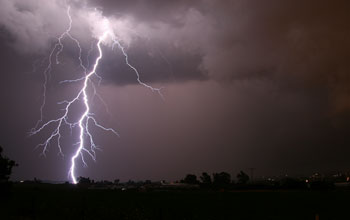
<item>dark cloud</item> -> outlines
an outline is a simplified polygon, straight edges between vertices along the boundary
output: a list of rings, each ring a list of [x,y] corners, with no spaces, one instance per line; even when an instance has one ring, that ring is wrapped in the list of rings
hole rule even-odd
[[[160,44],[154,45],[141,40],[133,43],[133,45],[128,48],[128,55],[130,64],[134,66],[139,72],[142,81],[149,83],[154,83],[181,82],[191,80],[203,80],[207,79],[207,75],[202,71],[200,70],[198,66],[201,61],[201,56],[197,54],[189,53],[180,50],[169,45],[164,45]],[[125,57],[119,50],[115,49],[114,51],[109,51],[107,52],[104,60],[102,60],[101,65],[98,71],[103,78],[105,83],[112,83],[120,85],[131,84],[135,83],[136,76],[133,70],[128,67],[125,63]]]
[[[189,1],[184,0],[172,1],[153,0],[149,1],[145,0],[137,0],[127,1],[119,0],[115,1],[111,0],[92,0],[88,1],[91,5],[100,8],[106,16],[114,16],[118,17],[127,16],[131,16],[137,19],[138,22],[153,23],[157,23],[162,22],[176,26],[182,24],[181,20],[181,16],[191,7],[195,7],[201,4],[201,1],[197,0]]]
[[[173,47],[198,55],[202,59],[193,60],[193,65],[198,65],[203,75],[197,74],[199,78],[207,75],[214,80],[226,81],[260,78],[268,78],[278,81],[285,86],[298,90],[313,87],[321,87],[328,91],[336,111],[348,110],[347,99],[349,95],[346,89],[349,83],[348,77],[349,67],[347,63],[347,54],[350,49],[350,37],[349,12],[350,6],[349,1],[339,0],[331,3],[327,1],[305,1],[301,2],[291,1],[241,1],[237,0],[227,1],[138,1],[121,1],[98,0],[89,2],[93,5],[101,7],[106,15],[115,17],[126,16],[134,18],[134,23],[141,23],[147,28],[140,28],[141,34],[150,35],[150,39],[156,42],[164,42],[169,45],[164,52],[168,54],[174,53]],[[182,72],[191,75],[193,67]],[[178,56],[186,57],[188,53],[178,53]],[[175,59],[169,59],[171,63]],[[137,26],[134,30],[139,30]]]

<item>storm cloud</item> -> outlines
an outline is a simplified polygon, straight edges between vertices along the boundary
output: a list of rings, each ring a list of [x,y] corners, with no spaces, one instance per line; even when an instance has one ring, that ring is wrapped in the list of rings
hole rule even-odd
[[[296,89],[322,88],[328,92],[335,111],[347,110],[349,106],[347,100],[349,95],[346,90],[349,84],[347,55],[350,48],[349,38],[350,34],[349,15],[350,4],[346,1],[336,1],[331,3],[327,1],[305,1],[301,2],[293,1],[235,1],[178,1],[170,3],[166,1],[114,1],[103,0],[91,2],[101,7],[106,16],[127,16],[133,18],[135,25],[134,30],[144,34],[154,41],[159,42],[165,42],[168,48],[163,48],[166,54],[173,53],[174,47],[184,51],[183,57],[193,53],[201,57],[195,62],[202,75],[223,82],[230,82],[234,80],[257,79],[270,79],[279,83],[283,86]]]

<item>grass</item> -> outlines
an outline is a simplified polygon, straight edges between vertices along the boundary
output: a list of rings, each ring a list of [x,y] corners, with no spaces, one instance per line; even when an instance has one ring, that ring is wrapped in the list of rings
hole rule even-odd
[[[11,197],[2,201],[0,208],[1,213],[0,219],[121,219],[135,219],[139,220],[146,219],[211,219],[215,220],[220,219],[283,219],[314,220],[317,213],[321,220],[332,219],[350,219],[346,212],[349,207],[350,191],[265,191],[225,192],[196,191],[168,192],[139,192],[107,190],[89,190],[53,185],[24,187],[14,186]]]

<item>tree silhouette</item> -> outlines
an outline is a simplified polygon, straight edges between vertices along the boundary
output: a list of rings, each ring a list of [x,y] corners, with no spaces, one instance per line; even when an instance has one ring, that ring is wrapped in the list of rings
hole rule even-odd
[[[207,173],[205,172],[204,171],[200,177],[202,183],[206,185],[210,185],[212,183],[211,176]]]
[[[91,183],[91,182],[90,178],[86,177],[88,178],[80,176],[78,179],[78,186],[81,187],[88,187]]]
[[[16,161],[11,160],[5,156],[2,155],[3,149],[0,145],[0,181],[1,183],[8,182],[9,179],[12,172],[12,168],[16,166],[18,165],[14,162]]]
[[[221,187],[225,188],[229,186],[231,182],[231,178],[230,174],[225,172],[220,172],[222,173],[214,173],[213,176],[213,184],[217,187]]]
[[[197,180],[197,176],[193,174],[187,174],[186,176],[182,181],[183,183],[192,184],[197,184],[200,182]]]
[[[245,173],[243,171],[239,171],[241,172],[237,174],[238,184],[242,184],[243,185],[247,184],[249,180],[249,176]]]

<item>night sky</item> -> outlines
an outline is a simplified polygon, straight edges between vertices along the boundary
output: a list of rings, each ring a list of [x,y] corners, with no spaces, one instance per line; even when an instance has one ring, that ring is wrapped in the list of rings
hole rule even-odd
[[[88,167],[83,167],[80,161],[76,172],[78,176],[87,176],[94,179],[151,180],[178,180],[188,173],[215,172],[227,171],[234,177],[240,169],[249,172],[249,168],[256,168],[255,175],[307,175],[317,171],[321,172],[350,171],[350,3],[346,0],[301,0],[225,0],[221,1],[199,0],[186,1],[144,0],[73,0],[67,2],[71,7],[73,22],[71,34],[82,42],[84,65],[95,61],[97,54],[96,48],[87,59],[88,51],[96,41],[100,18],[108,18],[116,35],[120,38],[129,56],[129,60],[140,72],[141,80],[155,87],[163,87],[164,100],[156,93],[138,84],[134,73],[126,65],[121,52],[116,47],[113,51],[109,45],[103,45],[104,56],[97,71],[103,79],[97,90],[105,103],[96,98],[92,104],[93,112],[101,123],[118,131],[120,137],[94,128],[95,141],[100,148],[95,162],[87,157]],[[43,73],[48,64],[48,56],[59,35],[67,29],[68,21],[65,1],[55,0],[0,0],[0,56],[1,60],[0,89],[0,144],[4,149],[4,153],[20,165],[14,169],[13,179],[17,180],[38,178],[45,180],[67,180],[70,161],[77,141],[77,132],[65,128],[62,143],[64,157],[58,155],[57,141],[52,142],[45,157],[41,155],[42,148],[35,148],[49,136],[49,129],[29,138],[28,133],[40,118],[40,107],[42,100]],[[44,111],[44,121],[60,116],[62,112],[58,102],[68,98],[79,89],[79,84],[59,84],[63,79],[76,79],[83,74],[77,57],[78,49],[70,39],[64,38],[65,47],[60,56],[60,64],[53,66],[47,89],[47,101]],[[82,106],[75,106],[71,118],[78,118]]]

